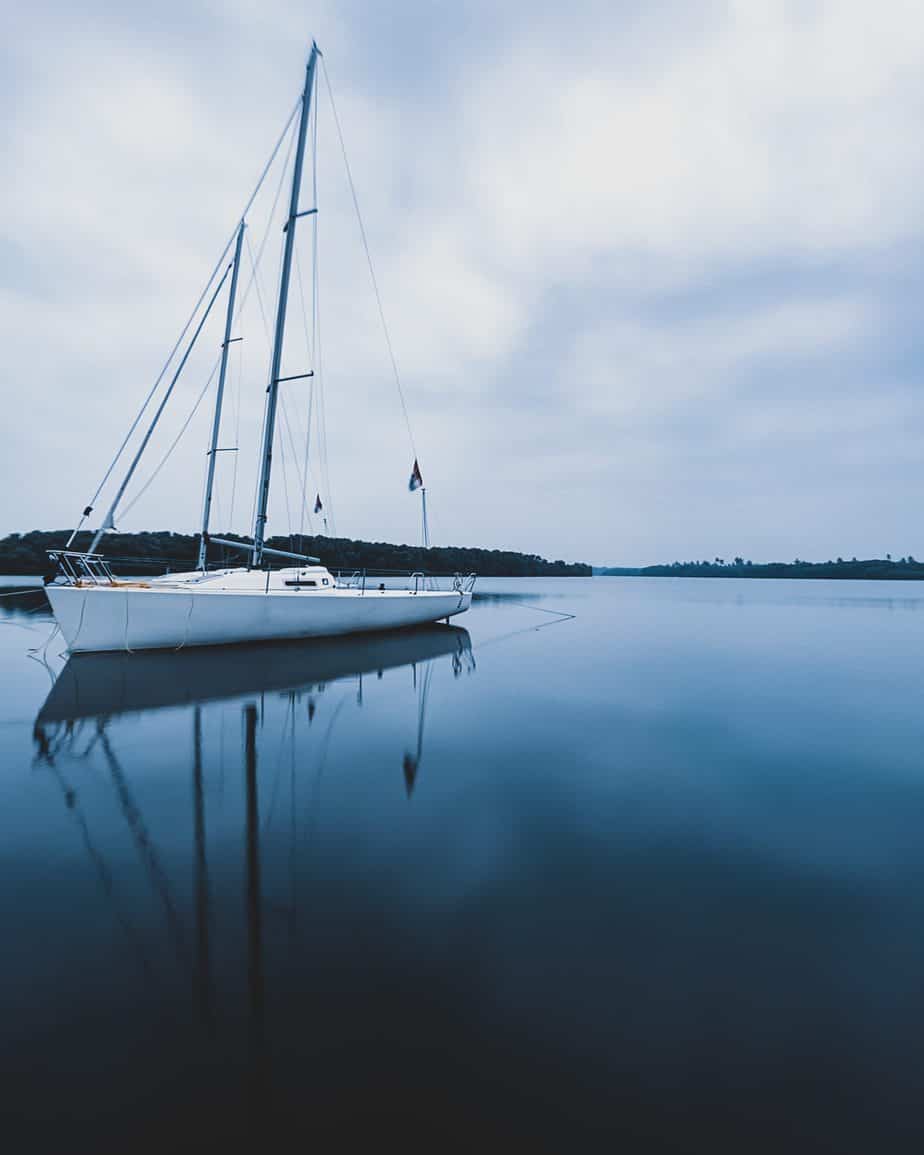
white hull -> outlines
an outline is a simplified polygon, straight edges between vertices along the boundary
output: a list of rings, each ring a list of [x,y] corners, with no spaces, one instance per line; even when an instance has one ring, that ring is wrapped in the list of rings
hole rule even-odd
[[[182,575],[148,582],[84,585],[52,584],[45,588],[59,627],[72,653],[123,650],[170,648],[329,636],[413,626],[446,619],[470,609],[472,592],[449,592],[339,588],[285,588],[284,578],[293,571],[275,571],[268,586],[263,572],[232,571],[223,575]]]

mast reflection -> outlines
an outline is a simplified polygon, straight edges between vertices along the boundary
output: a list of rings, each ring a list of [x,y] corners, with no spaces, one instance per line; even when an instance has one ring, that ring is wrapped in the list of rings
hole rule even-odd
[[[219,936],[227,932],[212,905],[213,879],[225,877],[217,858],[209,870],[210,833],[219,854],[209,815],[209,749],[223,759],[225,708],[209,711],[209,704],[229,702],[241,727],[239,748],[243,778],[238,819],[243,829],[242,915],[246,926],[246,1018],[251,1088],[257,1105],[267,1089],[266,1013],[267,942],[277,942],[275,918],[285,915],[291,965],[299,966],[298,922],[300,797],[309,796],[307,837],[318,817],[322,777],[337,719],[353,710],[366,712],[378,695],[398,690],[416,724],[401,763],[402,785],[409,799],[418,786],[431,681],[442,660],[455,676],[475,669],[470,639],[465,629],[436,624],[418,630],[291,643],[169,651],[77,655],[66,662],[34,722],[35,765],[51,772],[76,823],[91,869],[128,943],[144,969],[146,982],[164,978],[153,940],[163,935],[170,944],[204,1032],[214,1041],[234,1013],[216,998],[216,971],[224,972],[227,956]],[[132,775],[128,753],[138,728],[121,724],[125,718],[181,708],[181,741],[190,754],[181,760],[189,775],[191,812],[186,810],[192,852],[179,869],[162,851],[177,844],[139,805],[145,789]],[[135,853],[160,910],[157,919],[121,901],[118,875],[106,860],[104,817],[81,809],[76,775],[101,762]],[[288,793],[288,856],[264,858],[283,837],[279,802]],[[285,863],[287,899],[274,900],[274,862]],[[356,693],[326,693],[332,685],[350,682]],[[385,671],[402,669],[408,674],[380,685]],[[289,788],[279,787],[287,748]],[[192,867],[192,892],[182,885],[182,872]],[[218,742],[211,748],[206,739],[218,729]],[[216,809],[216,830],[224,819]],[[303,763],[308,750],[313,766]]]
[[[210,951],[210,899],[206,844],[202,746],[202,730],[201,707],[197,705],[194,710],[193,723],[193,803],[195,855],[194,884],[196,919],[196,940],[197,946],[195,967],[197,995],[204,1024],[210,1031],[214,1025],[214,1007]]]
[[[257,708],[251,703],[244,706],[244,734],[246,813],[246,901],[248,957],[249,1033],[250,1050],[258,1091],[261,1072],[264,1028],[263,929],[262,918],[257,767]]]

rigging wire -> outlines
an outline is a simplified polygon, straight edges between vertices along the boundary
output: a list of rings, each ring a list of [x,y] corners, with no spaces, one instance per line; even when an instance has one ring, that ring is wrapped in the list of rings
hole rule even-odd
[[[316,373],[318,384],[317,395],[318,423],[320,443],[320,471],[328,501],[329,522],[335,538],[337,536],[336,525],[329,475],[329,463],[327,442],[326,405],[324,388],[325,378],[323,366],[323,350],[321,336],[320,306],[318,302],[317,308],[316,344],[317,352]]]
[[[249,239],[245,233],[245,242],[247,246],[253,272],[253,279],[257,292],[257,297],[263,322],[265,335],[268,343],[270,340],[268,322],[262,300],[262,296],[256,271],[257,267],[252,248],[249,243]],[[259,476],[254,481],[254,486],[250,524],[253,525],[255,521],[259,490]],[[266,410],[268,395],[264,391],[263,412],[263,417],[261,421],[261,425],[265,424]]]
[[[306,510],[305,494],[306,482],[304,475],[307,468],[308,444],[311,426],[311,408],[313,393],[313,380],[309,379],[308,427],[306,433],[306,455],[305,468],[299,470],[299,455],[295,445],[292,421],[289,417],[285,394],[280,394],[280,405],[284,422],[289,439],[295,473],[296,487],[297,487],[300,472],[303,478],[302,497],[300,504],[299,533],[303,533]],[[285,487],[285,496],[290,538],[293,533],[294,523],[291,517],[291,507],[288,480],[288,475],[283,456],[283,483]],[[268,346],[272,345],[269,321],[259,284],[257,286],[260,309]],[[305,314],[304,289],[301,277],[297,244],[294,249],[297,277],[302,301],[303,319]],[[316,190],[316,128],[317,102],[313,108],[315,143],[313,154],[313,186]],[[311,360],[311,343],[307,336],[307,320],[305,320],[308,359]],[[283,433],[280,429],[279,434],[282,454],[285,452]],[[309,515],[309,528],[313,531],[313,526]],[[288,168],[289,157],[287,155],[286,168]],[[296,488],[296,500],[298,499],[298,488]],[[316,207],[316,195],[313,207]],[[253,509],[256,510],[256,498]],[[277,201],[280,190],[277,190]]]
[[[238,318],[238,327],[241,334],[241,340],[238,344],[235,404],[235,451],[233,460],[230,501],[230,509],[228,521],[228,529],[232,529],[234,522],[234,514],[240,451],[241,411],[243,384],[243,329],[242,318]]]
[[[288,435],[294,463],[296,470],[296,483],[298,479],[298,455],[292,430],[292,424],[289,417],[285,394],[280,392],[279,397],[280,408],[283,420],[283,424]],[[289,510],[289,497],[288,479],[285,467],[285,461],[283,457],[283,465],[286,507],[289,518],[289,536],[293,534],[293,524]],[[269,328],[266,316],[264,311],[263,319],[269,341]],[[284,454],[284,439],[280,429],[279,436],[282,451]],[[304,523],[304,517],[300,521],[300,534]],[[296,251],[296,266],[298,260]]]
[[[189,425],[217,372],[221,359],[219,354],[203,388],[175,439],[158,465],[139,491],[121,512],[123,516],[129,513],[148,489],[169,459]],[[236,310],[236,317],[238,321],[251,288],[256,284],[258,299],[260,295],[259,283],[257,279],[257,271],[258,263],[254,264],[251,250],[252,269],[250,278],[241,295],[240,303]],[[240,383],[239,381],[238,396],[238,434],[240,425]],[[269,223],[264,236],[264,243],[269,230]],[[245,238],[249,246],[249,236],[245,231]],[[235,456],[235,472],[237,462]]]
[[[268,348],[272,348],[272,338],[270,332],[270,328],[263,300],[263,296],[257,271],[259,261],[262,256],[262,247],[255,263],[252,249],[248,249],[253,271],[252,279],[255,286],[259,309],[263,324],[264,332]],[[255,523],[259,494],[259,473],[255,479],[250,525]],[[266,416],[266,409],[268,402],[268,390],[264,394],[263,416],[260,427],[265,426]],[[271,213],[270,219],[275,214]],[[280,191],[282,186],[280,181]]]
[[[294,461],[297,468],[298,460],[298,454],[286,405],[284,396],[280,396],[280,407],[283,419],[283,423],[288,434],[291,449]],[[299,534],[303,534],[304,516],[299,521]],[[315,533],[309,512],[308,517],[309,525],[312,535]],[[288,492],[286,498],[288,503]]]
[[[317,228],[319,211],[318,188],[318,100],[313,105],[312,143],[312,205],[315,211],[312,217],[312,311],[310,332],[301,270],[297,246],[295,250],[296,267],[308,355],[312,369],[316,368],[316,316],[317,284],[315,275],[318,232]],[[308,382],[308,401],[301,494],[301,515],[299,532],[302,537],[306,515],[313,535],[313,526],[307,506],[307,484],[310,455],[310,442],[314,402],[314,376]]]
[[[214,377],[220,363],[220,354],[214,365],[202,391],[196,400],[191,411],[176,437],[164,456],[147,481],[125,509],[121,511],[124,516],[133,508],[148,489],[170,457],[187,429]],[[275,209],[284,181],[285,174],[291,154],[294,137],[293,132],[274,201],[262,242],[260,252],[261,257],[269,232],[270,226]],[[236,311],[239,317],[250,291],[257,279],[258,258],[257,262],[252,264],[252,270],[251,277],[241,296],[240,303]],[[261,177],[261,184],[267,173],[273,158],[272,157]],[[255,190],[248,203],[248,209],[252,204],[258,190]],[[282,140],[281,137],[274,150],[273,157],[275,157]],[[294,117],[294,111],[290,119],[290,124]],[[258,297],[259,295],[259,283],[257,282]]]
[[[255,523],[259,498],[259,473],[254,477],[253,499],[249,525],[253,526]],[[268,391],[264,392],[263,409],[260,425],[260,429],[265,427],[268,402]]]
[[[222,525],[222,505],[220,491],[216,485],[213,492],[214,514],[214,520],[218,525]]]
[[[248,244],[248,253],[253,270],[251,280],[255,288],[261,317],[268,346],[272,344],[270,328],[259,277],[257,272],[268,234],[267,230],[255,259],[248,237],[244,236]],[[284,441],[280,432],[283,473],[283,480],[289,532],[289,536],[293,536],[293,529],[287,471],[286,467]],[[280,404],[284,423],[288,432],[294,463],[297,471],[296,480],[298,475],[298,455],[286,404],[285,394],[280,394]],[[291,156],[291,143],[269,219],[272,221]],[[253,513],[255,517],[259,484],[258,480],[254,496]],[[300,289],[302,294],[304,310],[304,292],[300,281]],[[304,524],[304,516],[300,521],[300,533]],[[298,274],[298,256],[296,248],[296,265]],[[309,515],[309,527],[313,530]],[[293,143],[295,138],[293,133]]]
[[[326,406],[323,377],[319,375],[318,400],[318,422],[320,433],[321,446],[320,459],[320,469],[322,480],[322,486],[327,496],[327,517],[334,536],[336,535],[334,506],[330,495],[331,489],[329,475],[329,461],[327,445]]]
[[[258,477],[254,484],[251,514],[249,524],[251,526],[255,525],[257,506],[259,495],[259,480]],[[263,413],[261,420],[261,427],[265,425],[266,415],[266,409],[268,401],[268,394],[264,392]]]
[[[341,126],[324,57],[322,55],[321,64],[345,167],[348,184],[357,218],[361,238],[380,319],[407,430],[412,451],[416,459],[418,456],[400,375],[385,315],[380,292],[351,170]]]
[[[255,258],[249,239],[249,235],[245,233],[245,237],[250,251],[252,270],[251,282],[247,287],[241,301],[241,309],[246,301],[251,285],[255,283],[260,309],[267,335],[267,342],[271,346],[270,330],[263,302],[260,283],[257,272],[261,265],[265,248],[269,238],[271,228],[290,163],[297,133],[293,130],[276,190],[262,239]]]
[[[217,275],[234,240],[240,220],[244,218],[251,207],[274,161],[280,147],[294,120],[301,103],[300,97],[291,112],[247,202],[232,231],[211,274],[160,371],[92,498],[67,542],[68,548],[87,519],[109,479],[182,344]]]
[[[251,265],[251,274],[250,279],[242,295],[240,307],[238,311],[240,316],[252,288],[255,289],[260,313],[262,318],[268,347],[271,341],[258,271],[261,266],[264,253],[288,170],[296,138],[296,132],[293,128],[280,175],[261,241],[255,257],[250,239],[249,232],[245,232],[245,240]],[[249,524],[254,525],[258,498],[259,479],[255,481],[251,514]],[[243,369],[241,352],[241,382],[239,386],[237,418],[237,443],[240,444],[240,392],[242,388]],[[264,393],[263,421],[265,422],[266,403],[267,399]],[[235,460],[235,485],[237,473],[237,454]],[[294,123],[294,114],[289,123]]]
[[[289,497],[288,477],[286,464],[285,447],[285,439],[280,432],[278,439],[279,450],[283,474],[283,485],[287,520],[289,535],[290,539],[292,538],[292,522]],[[285,409],[285,400],[283,396],[281,406],[285,424],[288,425],[288,420]],[[290,540],[290,549],[292,548]]]
[[[216,361],[204,385],[179,431],[171,444],[150,476],[138,492],[132,499],[120,512],[123,517],[129,513],[149,489],[173,453],[195,415],[213,380],[218,369],[220,361],[220,357]]]
[[[296,137],[294,129],[292,135],[269,214],[265,231],[256,255],[250,242],[249,236],[244,234],[252,269],[251,278],[245,298],[251,286],[255,288],[261,318],[268,347],[271,348],[272,342],[258,271],[261,265],[265,248],[284,184]],[[252,506],[249,525],[254,525],[259,495],[259,475],[254,482]],[[264,392],[263,416],[260,424],[265,426],[266,410],[268,395]]]
[[[105,518],[102,524],[96,531],[89,547],[91,553],[95,550],[107,530],[114,529],[114,519],[127,488],[154,432],[162,416],[175,387],[196,344],[234,262],[227,266],[206,307],[175,371],[145,432],[123,480],[110,504]]]
[[[308,379],[308,399],[300,498],[301,514],[299,524],[299,535],[303,537],[305,518],[307,516],[312,535],[314,532],[310,515],[307,509],[307,487],[310,453],[310,440],[313,414],[314,392],[314,376]],[[309,362],[314,369],[315,363],[313,344],[309,330],[307,309],[297,246],[295,252],[296,274],[301,304]]]

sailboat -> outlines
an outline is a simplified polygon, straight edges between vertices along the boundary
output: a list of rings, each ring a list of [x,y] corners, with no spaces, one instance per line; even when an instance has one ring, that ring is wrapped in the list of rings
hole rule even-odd
[[[87,552],[69,548],[93,507],[87,505],[66,549],[48,552],[57,573],[46,589],[51,608],[71,653],[213,645],[327,636],[414,626],[448,619],[470,609],[476,575],[454,575],[448,589],[439,589],[421,573],[413,574],[407,589],[368,583],[364,574],[345,581],[335,577],[319,558],[268,547],[266,534],[279,385],[293,378],[281,376],[294,245],[298,221],[317,212],[316,206],[300,209],[302,174],[319,51],[312,43],[300,100],[295,112],[298,122],[288,212],[283,228],[283,248],[259,462],[259,477],[252,542],[210,536],[209,525],[222,405],[246,218],[255,190],[200,300],[202,304],[233,245],[234,255],[221,276],[109,509]],[[108,560],[96,550],[106,531],[114,528],[116,512],[211,308],[229,277],[228,301],[207,470],[198,569],[141,580],[116,577]],[[246,553],[246,566],[208,570],[207,557],[209,544]],[[421,487],[420,469],[415,459],[410,489]],[[270,569],[275,558],[296,564]]]

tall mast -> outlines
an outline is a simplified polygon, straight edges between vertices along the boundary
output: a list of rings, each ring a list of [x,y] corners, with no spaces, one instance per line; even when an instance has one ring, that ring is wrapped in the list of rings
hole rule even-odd
[[[228,299],[224,337],[221,350],[221,360],[210,446],[208,453],[208,465],[198,563],[198,568],[204,570],[206,565],[208,533],[222,409],[228,358],[229,346],[232,341],[231,334],[245,222],[242,217],[237,233],[232,275]]]
[[[261,457],[261,469],[258,490],[258,505],[253,536],[252,565],[259,567],[263,559],[276,413],[284,339],[288,295],[297,217],[307,214],[299,213],[298,206],[306,137],[309,118],[316,62],[319,52],[317,45],[313,42],[306,70],[293,174],[288,218],[284,227],[284,246],[280,280],[270,378],[267,390],[267,398]]]

